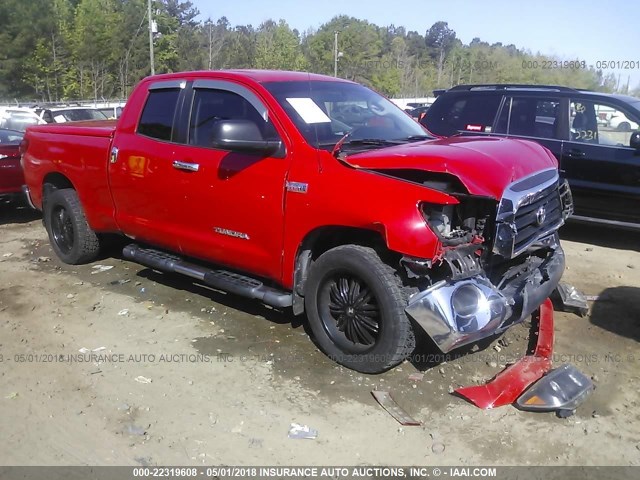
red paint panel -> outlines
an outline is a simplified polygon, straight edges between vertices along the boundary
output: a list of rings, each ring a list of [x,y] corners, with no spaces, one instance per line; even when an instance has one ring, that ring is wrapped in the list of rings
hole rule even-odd
[[[454,391],[475,405],[483,409],[494,408],[514,403],[519,396],[531,385],[551,369],[554,337],[553,318],[553,307],[551,302],[548,298],[539,309],[539,316],[538,339],[534,353],[521,359],[501,372],[484,385],[460,388]]]
[[[4,145],[0,147],[0,195],[17,193],[21,192],[21,188],[24,183],[24,178],[21,166],[20,165],[20,157],[18,145]]]

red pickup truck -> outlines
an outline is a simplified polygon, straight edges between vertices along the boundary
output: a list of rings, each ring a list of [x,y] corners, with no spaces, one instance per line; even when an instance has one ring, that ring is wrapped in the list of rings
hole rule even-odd
[[[356,83],[325,76],[292,72],[239,70],[178,73],[145,78],[134,90],[119,120],[29,127],[22,147],[26,180],[33,205],[44,211],[44,222],[56,254],[66,263],[75,264],[94,261],[106,234],[121,233],[133,241],[123,250],[124,257],[154,269],[186,275],[208,285],[306,315],[316,342],[329,357],[352,369],[373,374],[394,367],[414,351],[416,329],[423,329],[444,352],[501,332],[532,314],[556,287],[564,268],[564,255],[556,233],[571,209],[570,191],[559,180],[556,160],[549,151],[533,142],[493,138],[431,139],[420,125],[385,98]],[[356,108],[359,115],[336,115]]]

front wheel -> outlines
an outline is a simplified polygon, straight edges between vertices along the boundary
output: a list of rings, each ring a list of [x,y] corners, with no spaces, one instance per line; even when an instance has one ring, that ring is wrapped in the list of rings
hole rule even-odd
[[[75,190],[71,189],[61,189],[54,191],[46,197],[44,208],[44,216],[45,224],[53,250],[64,263],[76,265],[91,262],[98,256],[100,248],[99,240],[95,232],[89,227],[79,199]]]
[[[402,362],[415,348],[415,338],[411,323],[404,310],[407,304],[404,288],[395,271],[381,260],[377,253],[371,248],[354,245],[345,245],[330,250],[319,257],[312,267],[305,288],[305,305],[311,329],[318,345],[331,359],[351,369],[365,373],[381,373]]]

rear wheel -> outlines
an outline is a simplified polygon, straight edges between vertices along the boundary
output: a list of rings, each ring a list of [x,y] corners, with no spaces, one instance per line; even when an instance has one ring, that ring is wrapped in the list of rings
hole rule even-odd
[[[404,310],[407,304],[402,283],[392,268],[383,262],[372,248],[353,245],[345,245],[330,250],[319,257],[312,267],[305,288],[305,305],[314,338],[322,350],[335,361],[349,368],[365,373],[380,373],[402,362],[415,348],[415,340],[412,325]]]
[[[76,191],[72,189],[59,189],[54,191],[46,197],[44,212],[45,225],[54,251],[62,261],[68,264],[81,264],[93,261],[99,253],[100,245],[96,233],[89,227],[78,197]]]

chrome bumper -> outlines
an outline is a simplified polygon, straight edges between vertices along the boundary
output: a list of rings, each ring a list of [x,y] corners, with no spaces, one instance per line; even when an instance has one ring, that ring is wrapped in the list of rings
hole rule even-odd
[[[37,209],[33,203],[32,198],[31,200],[30,190],[28,186],[27,185],[23,185],[22,187],[22,191],[27,202],[30,207],[35,210]]]
[[[557,233],[545,240],[550,249],[546,257],[539,260],[538,265],[520,274],[510,275],[509,270],[500,282],[500,288],[492,283],[486,276],[482,275],[454,282],[442,281],[421,292],[414,294],[405,310],[425,331],[444,353],[459,347],[502,332],[509,327],[526,319],[555,289],[564,271],[565,261],[564,253],[558,241]]]

